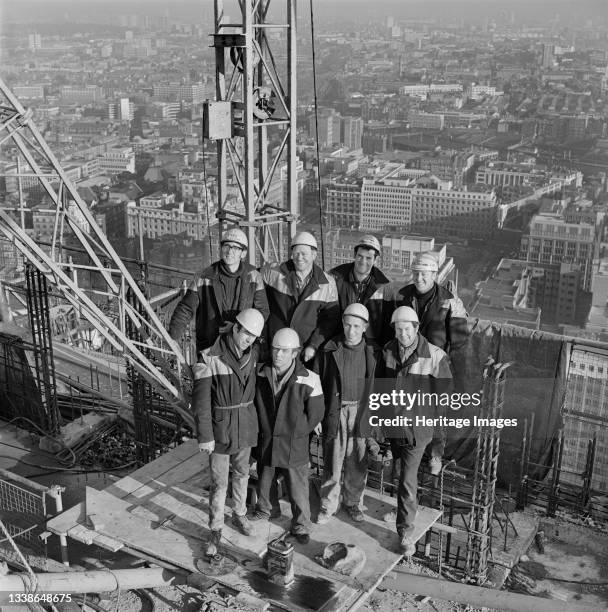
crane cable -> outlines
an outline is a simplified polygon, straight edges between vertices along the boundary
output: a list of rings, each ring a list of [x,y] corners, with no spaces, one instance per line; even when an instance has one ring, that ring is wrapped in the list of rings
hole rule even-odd
[[[320,156],[318,121],[318,105],[317,92],[316,69],[316,53],[315,44],[314,17],[313,0],[310,0],[311,39],[312,55],[313,86],[314,98],[315,135],[317,164],[317,180],[318,196],[319,216],[322,268],[325,269],[324,231],[321,189]]]

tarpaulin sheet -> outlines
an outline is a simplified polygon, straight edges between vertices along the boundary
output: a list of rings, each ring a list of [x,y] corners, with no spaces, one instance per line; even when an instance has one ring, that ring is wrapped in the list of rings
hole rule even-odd
[[[513,362],[507,372],[503,418],[518,419],[517,427],[504,427],[501,432],[498,480],[501,486],[515,485],[519,483],[524,422],[534,416],[534,427],[532,451],[530,457],[531,462],[545,465],[550,463],[553,446],[562,423],[561,408],[564,399],[569,355],[568,339],[562,336],[505,324],[498,324],[486,321],[469,319],[470,342],[460,351],[452,354],[453,370],[459,386],[464,392],[473,393],[481,390],[484,365],[490,356],[499,363]],[[476,436],[472,426],[467,432],[450,430],[445,457],[453,458],[462,466],[473,467]],[[468,407],[460,410],[458,416],[470,418],[481,413],[479,408]],[[542,468],[531,473],[535,478],[544,476]]]

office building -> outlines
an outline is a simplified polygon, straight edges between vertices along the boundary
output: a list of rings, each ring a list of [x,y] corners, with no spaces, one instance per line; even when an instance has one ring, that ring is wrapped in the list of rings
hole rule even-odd
[[[593,259],[596,248],[596,234],[594,226],[586,223],[568,223],[563,219],[548,215],[539,214],[534,216],[531,221],[527,233],[522,236],[520,248],[520,259],[531,262],[544,263],[560,263],[575,264],[580,272],[580,283],[579,288],[587,291],[591,290]]]

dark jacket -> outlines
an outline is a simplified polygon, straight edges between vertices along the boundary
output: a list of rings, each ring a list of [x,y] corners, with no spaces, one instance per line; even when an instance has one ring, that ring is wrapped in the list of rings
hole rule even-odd
[[[196,339],[197,353],[211,346],[220,334],[227,330],[234,321],[237,314],[245,308],[257,308],[266,320],[268,318],[269,310],[263,283],[259,272],[249,263],[241,262],[238,284],[237,309],[222,312],[221,307],[220,261],[217,261],[201,272],[196,274],[186,293],[176,307],[171,318],[169,326],[169,335],[175,340],[179,340],[192,319],[196,314]]]
[[[325,412],[322,424],[323,428],[323,436],[327,439],[332,439],[336,437],[339,429],[341,408],[341,384],[343,373],[343,351],[344,339],[342,335],[331,340],[316,354],[313,368],[319,375],[325,399]],[[357,414],[354,433],[354,437],[370,437],[372,428],[369,423],[369,403],[368,399],[373,383],[379,351],[367,343],[365,349],[365,373],[361,378],[365,377],[365,384]]]
[[[445,288],[435,283],[434,294],[421,312],[419,307],[414,283],[407,285],[395,291],[392,286],[385,290],[384,307],[385,333],[393,333],[389,322],[395,309],[401,306],[409,306],[417,312],[420,322],[419,333],[431,343],[449,353],[462,347],[467,343],[469,335],[467,324],[467,314],[462,301]],[[389,339],[385,334],[385,340]]]
[[[383,303],[384,285],[388,284],[389,280],[375,265],[370,272],[370,280],[359,302],[368,308],[370,317],[368,329],[365,334],[367,338],[381,342],[383,335],[382,331],[383,321],[382,311]],[[354,274],[354,262],[340,265],[330,270],[330,274],[335,278],[338,292],[340,312],[342,314],[347,306],[358,301],[355,289],[352,282],[352,278]]]
[[[337,291],[334,279],[323,271],[319,266],[313,265],[312,277],[299,298],[296,283],[296,273],[294,263],[290,260],[280,264],[267,264],[260,269],[266,289],[270,311],[267,326],[269,341],[280,328],[291,327],[298,333],[303,347],[310,346],[316,349],[338,332],[340,318]]]
[[[390,340],[382,349],[382,359],[377,368],[377,376],[385,385],[390,382],[391,389],[402,390],[414,394],[418,392],[449,396],[454,388],[448,355],[441,349],[431,344],[419,332],[417,347],[404,363],[401,362],[397,339]],[[399,427],[384,428],[385,438],[400,439],[409,444],[426,444],[433,438],[433,427]],[[399,414],[414,418],[418,415],[434,418],[443,415],[446,406],[438,401],[428,400],[421,406],[416,406],[409,412],[402,407],[394,408],[392,416]],[[377,384],[375,389],[380,392],[388,389],[379,389]]]
[[[231,331],[220,336],[214,345],[201,353],[201,360],[193,366],[194,378],[194,386],[192,396],[192,404],[199,442],[209,442],[215,439],[215,453],[232,454],[244,448],[256,446],[258,437],[258,421],[254,401],[258,352],[257,344],[251,347],[251,364],[247,367],[248,377],[244,372],[228,343]]]
[[[309,435],[322,419],[324,410],[323,393],[318,375],[304,367],[298,360],[295,364],[295,369],[286,384],[278,404],[275,400],[271,379],[271,368],[269,364],[261,367],[258,374],[255,401],[260,429],[259,440],[256,456],[261,465],[276,467],[296,467],[306,464],[309,460]]]

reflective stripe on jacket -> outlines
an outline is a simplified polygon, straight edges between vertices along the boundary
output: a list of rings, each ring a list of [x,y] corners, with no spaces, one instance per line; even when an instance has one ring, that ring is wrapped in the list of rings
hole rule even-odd
[[[318,375],[305,367],[297,360],[294,370],[281,393],[280,400],[277,405],[271,382],[271,365],[265,365],[258,371],[255,399],[260,431],[258,448],[256,452],[257,460],[263,465],[278,467],[296,467],[306,464],[309,460],[309,435],[321,420],[324,412],[323,393]]]
[[[280,328],[290,327],[298,333],[303,347],[310,346],[316,349],[338,332],[340,318],[337,291],[334,278],[327,274],[318,265],[313,265],[312,275],[302,294],[298,297],[294,263],[290,260],[281,264],[267,264],[262,267],[261,272],[266,288],[270,313],[267,323],[269,342]]]
[[[259,348],[255,344],[251,347],[250,364],[246,369],[249,377],[244,371],[228,345],[229,332],[220,336],[214,345],[201,353],[201,361],[193,366],[194,382],[192,397],[192,405],[197,431],[198,442],[215,441],[215,452],[227,454],[232,454],[244,448],[257,445],[258,429],[258,422],[254,403],[257,363]]]
[[[257,308],[266,321],[269,311],[266,294],[260,273],[249,263],[241,262],[241,270],[237,285],[238,296],[236,300],[237,308],[229,311],[221,311],[221,299],[222,291],[220,279],[220,262],[218,261],[195,275],[186,293],[174,310],[169,326],[169,335],[175,340],[179,340],[192,319],[196,315],[196,337],[197,353],[213,345],[219,335],[228,329],[239,312],[247,308]]]

